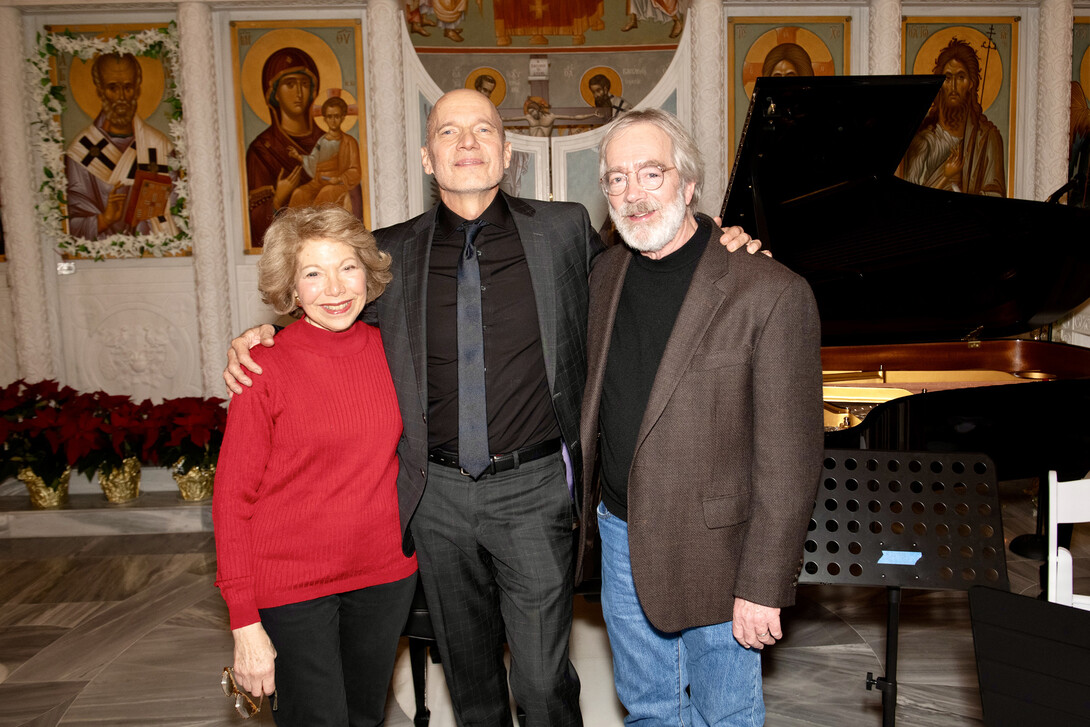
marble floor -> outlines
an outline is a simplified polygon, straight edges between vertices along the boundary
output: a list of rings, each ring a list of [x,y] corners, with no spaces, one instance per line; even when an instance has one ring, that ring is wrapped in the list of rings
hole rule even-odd
[[[167,725],[186,727],[240,724],[218,684],[220,671],[232,659],[226,609],[212,584],[215,567],[214,544],[210,532],[0,539],[0,727]],[[775,727],[882,725],[881,693],[864,689],[867,672],[883,674],[886,602],[883,588],[801,586],[797,605],[785,615],[785,640],[767,652],[764,663],[768,724]],[[904,590],[901,615],[897,724],[907,727],[982,725],[966,593],[957,591]],[[613,692],[610,659],[599,605],[576,597],[572,657],[583,681],[582,706],[587,727],[620,725],[623,713]],[[1001,487],[1005,538],[1033,530],[1032,500],[1024,482]],[[387,725],[411,726],[413,696],[404,643],[390,690]],[[453,724],[439,666],[429,664],[428,699],[434,727]],[[1035,596],[1038,563],[1007,553],[1011,590]],[[1090,585],[1090,527],[1075,534],[1077,587]],[[251,723],[272,725],[267,708]]]

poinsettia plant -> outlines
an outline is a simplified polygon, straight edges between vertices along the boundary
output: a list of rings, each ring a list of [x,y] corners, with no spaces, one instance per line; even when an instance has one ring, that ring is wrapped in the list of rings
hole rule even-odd
[[[31,383],[19,380],[0,390],[0,481],[17,475],[28,466],[51,487],[56,489],[64,472],[71,466],[89,478],[99,471],[107,475],[122,467],[125,459],[136,456],[143,464],[173,467],[184,473],[195,467],[208,467],[215,464],[221,447],[226,423],[225,400],[217,398],[183,397],[166,400],[156,406],[147,400],[136,404],[129,396],[108,394],[104,392],[82,393],[51,380]]]
[[[17,475],[25,468],[29,468],[51,488],[56,489],[60,484],[61,477],[70,465],[67,434],[75,428],[84,395],[53,380],[47,380],[34,383],[19,380],[0,390],[0,468],[0,481]]]
[[[152,408],[148,416],[148,423],[156,432],[145,442],[144,457],[150,463],[174,468],[177,472],[184,473],[196,467],[208,468],[216,463],[222,443],[226,422],[226,411],[220,398],[181,397],[166,400]]]
[[[138,404],[132,401],[130,397],[122,395],[111,395],[101,391],[87,395],[90,400],[87,406],[81,406],[77,426],[69,433],[68,450],[68,460],[80,472],[89,478],[97,472],[107,475],[122,467],[125,460],[131,457],[140,457],[147,439],[155,434],[148,421],[148,415],[152,408],[150,401],[146,400]]]

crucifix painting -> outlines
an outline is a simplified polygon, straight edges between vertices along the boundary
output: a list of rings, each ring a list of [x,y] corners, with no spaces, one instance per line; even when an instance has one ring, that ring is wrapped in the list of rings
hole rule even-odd
[[[522,106],[499,105],[499,112],[505,129],[537,137],[550,137],[557,131],[564,133],[575,133],[599,126],[607,122],[616,114],[609,105],[555,106],[549,100],[550,91],[549,58],[543,55],[530,55],[528,59],[529,73],[529,93],[522,101]],[[599,73],[584,73],[593,80],[607,78]],[[608,93],[610,85],[609,80],[603,80],[600,85],[604,85]],[[484,76],[477,76],[477,81]],[[588,90],[592,87],[588,82]]]

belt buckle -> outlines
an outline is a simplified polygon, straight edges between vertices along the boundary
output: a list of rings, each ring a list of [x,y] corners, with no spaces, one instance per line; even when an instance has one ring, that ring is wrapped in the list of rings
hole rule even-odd
[[[481,476],[487,475],[494,475],[497,473],[496,464],[496,457],[492,455],[489,459],[489,465],[482,471]],[[463,476],[475,479],[470,473],[466,471],[463,467],[459,466],[459,471]]]

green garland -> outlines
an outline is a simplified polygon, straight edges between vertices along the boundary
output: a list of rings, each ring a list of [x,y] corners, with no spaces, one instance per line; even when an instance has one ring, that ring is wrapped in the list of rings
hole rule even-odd
[[[43,181],[39,189],[40,200],[36,206],[47,230],[57,241],[57,248],[62,254],[89,257],[94,259],[173,255],[186,252],[191,248],[187,204],[187,183],[181,159],[186,157],[181,95],[176,80],[180,77],[177,29],[173,21],[165,28],[151,29],[112,38],[78,36],[71,32],[37,34],[37,53],[28,60],[33,69],[31,97],[41,99],[36,108],[37,118],[31,123],[37,131],[36,147],[43,164]],[[63,210],[66,200],[65,148],[59,118],[65,107],[64,86],[53,85],[50,60],[66,54],[88,61],[103,53],[129,54],[161,59],[167,70],[166,102],[171,106],[169,133],[175,152],[168,160],[168,165],[176,174],[174,189],[177,197],[170,210],[179,232],[173,236],[162,233],[134,235],[116,234],[97,240],[89,240],[71,235],[65,231]]]

